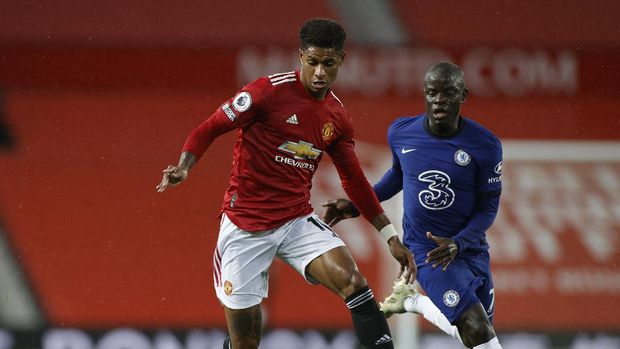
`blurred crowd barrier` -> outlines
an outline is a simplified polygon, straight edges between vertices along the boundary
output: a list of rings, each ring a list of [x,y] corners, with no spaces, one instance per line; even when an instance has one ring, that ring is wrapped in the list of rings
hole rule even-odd
[[[126,327],[112,329],[105,331],[91,331],[69,328],[52,328],[36,333],[13,333],[0,330],[0,349],[19,348],[68,349],[220,349],[227,333],[220,329],[207,329],[180,331],[164,330],[148,331]],[[523,348],[534,349],[620,349],[620,336],[612,334],[563,333],[553,336],[538,332],[499,333],[504,349],[519,349]],[[351,330],[330,331],[278,329],[264,332],[260,348],[269,349],[360,349],[354,334]],[[420,337],[419,348],[459,349],[463,346],[452,338],[442,334],[426,333]]]

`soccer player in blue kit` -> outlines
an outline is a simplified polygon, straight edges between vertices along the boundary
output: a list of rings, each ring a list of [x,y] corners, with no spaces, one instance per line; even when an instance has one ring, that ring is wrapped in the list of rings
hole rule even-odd
[[[501,349],[492,325],[494,309],[494,291],[490,268],[490,260],[485,233],[496,217],[501,190],[502,146],[498,138],[479,124],[460,115],[460,111],[468,93],[461,68],[451,62],[439,62],[429,68],[424,79],[425,114],[397,118],[388,129],[388,141],[393,157],[393,165],[373,188],[381,201],[387,200],[402,190],[404,197],[403,242],[414,254],[418,270],[417,280],[426,293],[425,297],[403,281],[396,281],[393,292],[380,307],[387,317],[395,313],[413,312],[421,314],[447,333],[458,339],[468,348],[483,349]],[[356,216],[358,211],[348,200],[338,199],[325,202],[323,220],[332,225],[343,219]]]

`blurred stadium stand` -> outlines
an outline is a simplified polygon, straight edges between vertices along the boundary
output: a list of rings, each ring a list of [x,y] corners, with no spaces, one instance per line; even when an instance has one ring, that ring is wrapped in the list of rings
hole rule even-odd
[[[569,1],[562,3],[551,1],[527,1],[515,2],[511,1],[489,2],[480,1],[462,2],[455,0],[443,1],[441,6],[433,6],[425,2],[402,0],[392,0],[397,8],[398,19],[403,22],[408,29],[414,43],[428,45],[436,45],[459,48],[475,45],[537,47],[554,47],[578,49],[586,49],[617,50],[620,44],[618,40],[618,27],[612,16],[620,10],[620,3],[605,0],[583,1]]]
[[[620,11],[617,1],[520,2],[454,1],[343,1],[184,1],[178,4],[164,1],[0,1],[0,86],[5,92],[4,127],[16,141],[11,152],[0,152],[0,169],[5,175],[0,184],[0,245],[13,251],[2,255],[0,295],[0,348],[119,348],[123,342],[126,348],[219,348],[225,326],[223,313],[211,287],[211,255],[217,235],[217,214],[227,182],[234,134],[216,141],[187,184],[163,195],[153,192],[164,166],[175,162],[186,134],[239,88],[260,74],[297,69],[297,30],[307,17],[330,17],[342,21],[349,32],[348,55],[335,90],[355,120],[359,152],[371,182],[378,179],[391,161],[385,145],[385,131],[394,117],[422,113],[421,80],[425,70],[435,60],[450,59],[464,67],[471,94],[462,112],[487,126],[505,141],[505,187],[500,215],[490,233],[498,298],[496,323],[504,348],[585,349],[620,349],[620,122],[617,113],[620,108],[620,31],[615,17]],[[268,333],[262,348],[279,348],[276,343],[288,343],[287,348],[352,348],[350,320],[340,300],[318,287],[309,288],[292,270],[277,263],[272,271],[270,297],[265,303]],[[377,294],[387,294],[395,267],[367,223],[354,220],[338,228]],[[325,163],[315,177],[313,203],[343,194],[332,166]],[[423,323],[421,347],[458,348],[455,342]],[[397,201],[384,204],[394,221],[402,215]],[[14,312],[29,297],[28,314]],[[6,290],[21,286],[20,299]],[[300,287],[306,298],[298,301]]]

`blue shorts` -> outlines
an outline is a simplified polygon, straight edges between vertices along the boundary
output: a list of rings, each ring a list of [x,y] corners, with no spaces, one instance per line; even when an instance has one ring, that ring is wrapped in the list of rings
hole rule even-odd
[[[486,311],[490,321],[492,322],[494,311],[494,291],[490,268],[490,254],[486,251],[467,252],[458,256],[448,267],[445,272],[439,267],[433,269],[431,264],[418,264],[418,270],[417,279],[428,296],[453,325],[462,313],[477,303],[481,303]]]

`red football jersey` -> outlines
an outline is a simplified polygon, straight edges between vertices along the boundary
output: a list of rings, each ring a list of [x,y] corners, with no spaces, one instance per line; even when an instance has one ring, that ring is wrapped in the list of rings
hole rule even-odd
[[[337,97],[330,90],[323,101],[316,100],[301,83],[298,71],[262,77],[247,85],[190,134],[183,148],[199,158],[217,136],[234,129],[238,129],[238,139],[234,147],[232,168],[229,186],[224,199],[223,210],[234,224],[247,231],[260,231],[275,228],[294,218],[311,213],[310,194],[313,176],[324,153],[328,153],[336,166],[346,192],[365,217],[370,220],[383,211],[362,170],[354,149],[352,120]]]

